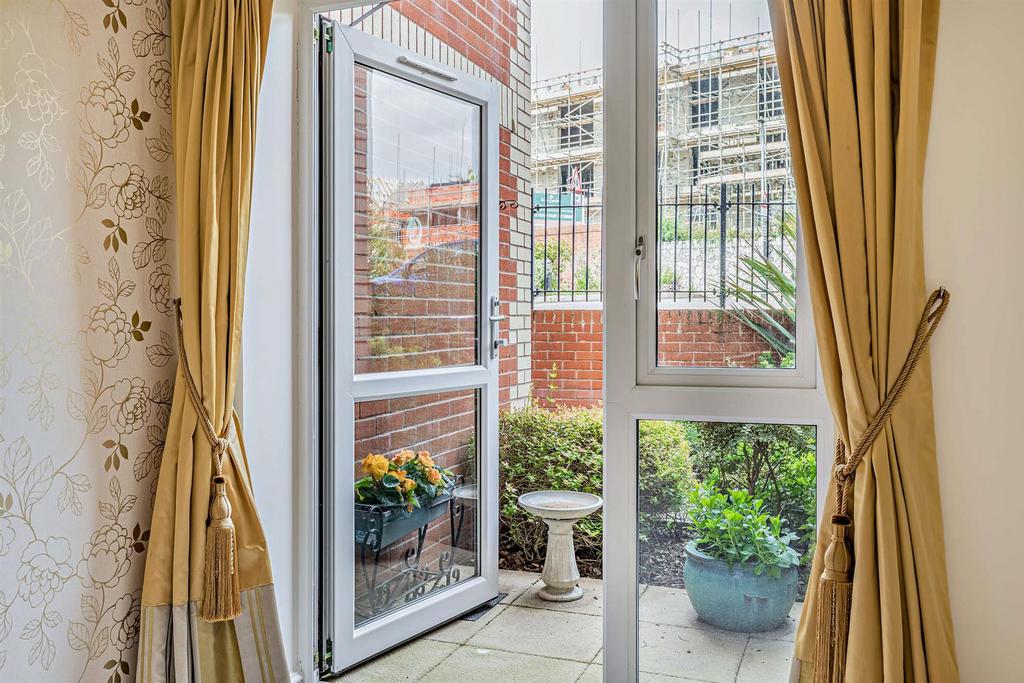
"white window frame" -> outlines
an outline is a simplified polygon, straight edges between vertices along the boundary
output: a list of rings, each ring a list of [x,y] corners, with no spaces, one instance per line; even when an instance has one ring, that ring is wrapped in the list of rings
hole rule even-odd
[[[623,48],[606,42],[612,37],[618,44],[633,36],[632,62],[635,66],[635,115],[629,134],[603,136],[615,147],[626,141],[635,140],[636,173],[635,187],[637,237],[643,236],[645,247],[636,274],[635,290],[638,296],[636,332],[638,336],[636,360],[637,382],[643,385],[667,385],[754,387],[796,387],[813,389],[816,385],[816,349],[808,288],[799,228],[797,232],[797,303],[795,368],[725,368],[657,366],[657,260],[653,257],[657,248],[657,69],[657,2],[653,0],[616,0],[613,5],[624,5],[635,10],[633,33],[617,30],[606,36],[605,50]],[[605,102],[610,99],[609,86],[605,83]],[[627,250],[631,255],[636,244],[630,244]],[[623,159],[623,156],[606,156],[607,159]],[[616,7],[615,11],[624,13],[626,7]],[[606,180],[606,187],[616,187]],[[638,51],[637,46],[650,46]]]
[[[814,350],[812,322],[805,277],[798,273],[797,366],[796,370],[673,368],[655,368],[655,271],[653,258],[642,259],[638,284],[633,262],[637,236],[644,235],[647,245],[654,245],[656,181],[655,147],[657,18],[655,0],[604,0],[604,158],[617,160],[605,166],[603,260],[606,283],[604,301],[605,368],[604,513],[604,681],[628,682],[638,679],[637,492],[637,420],[655,419],[814,425],[817,433],[818,509],[820,519],[831,466],[832,420],[821,386]],[[639,300],[634,299],[634,287],[639,291]]]
[[[352,92],[352,64],[362,65],[480,106],[480,211],[477,364],[370,374],[354,372],[354,318],[353,181],[354,155],[352,107],[340,96],[332,114],[334,137],[324,136],[325,189],[336,199],[324,209],[324,277],[323,306],[324,354],[322,374],[325,379],[322,434],[324,456],[324,513],[320,538],[324,539],[322,576],[335,577],[320,586],[323,609],[321,621],[331,640],[331,674],[344,670],[457,617],[497,596],[498,492],[497,424],[499,360],[492,352],[494,326],[488,323],[492,295],[498,295],[498,203],[499,89],[494,85],[335,22],[333,28],[332,75],[325,78],[327,95]],[[357,402],[463,389],[477,390],[478,498],[476,506],[479,574],[356,627],[354,616],[354,507],[352,452],[355,406]]]

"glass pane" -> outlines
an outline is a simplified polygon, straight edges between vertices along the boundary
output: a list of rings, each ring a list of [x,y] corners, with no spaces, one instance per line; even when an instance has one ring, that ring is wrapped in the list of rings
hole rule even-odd
[[[478,575],[477,440],[479,396],[475,389],[356,403],[355,440],[355,623],[357,627],[378,616],[393,612],[427,595]]]
[[[658,17],[657,248],[657,360],[658,366],[767,368],[794,367],[796,350],[796,205],[780,86],[766,1],[731,2],[728,11],[712,12],[705,1],[660,0]]]
[[[355,369],[358,374],[473,364],[477,362],[480,211],[480,107],[358,64],[355,68],[354,120],[355,124]]]
[[[535,303],[598,302],[602,299],[601,251],[603,168],[603,97],[601,13],[600,3],[558,2],[535,4],[532,9],[532,120],[530,149],[533,201],[533,293]]]
[[[641,420],[638,424],[639,654],[640,680],[664,676],[710,681],[757,680],[787,680],[793,640],[809,572],[816,527],[816,431],[814,426],[740,423]]]

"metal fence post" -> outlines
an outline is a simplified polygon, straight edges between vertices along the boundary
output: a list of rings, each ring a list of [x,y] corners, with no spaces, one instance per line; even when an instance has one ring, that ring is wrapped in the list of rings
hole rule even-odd
[[[726,302],[727,244],[726,228],[727,226],[727,197],[726,186],[723,182],[720,186],[719,209],[719,250],[720,262],[719,266],[720,278],[720,289],[719,294],[720,306],[723,310],[726,306]]]

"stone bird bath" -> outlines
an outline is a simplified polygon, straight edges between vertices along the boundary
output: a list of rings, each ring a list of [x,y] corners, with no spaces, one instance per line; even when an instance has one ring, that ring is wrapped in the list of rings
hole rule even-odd
[[[547,550],[541,578],[545,585],[537,593],[538,597],[548,601],[565,602],[579,599],[584,592],[577,584],[580,577],[575,556],[572,528],[577,521],[599,509],[603,503],[602,497],[582,492],[548,490],[524,494],[517,499],[521,507],[543,520],[548,528]]]

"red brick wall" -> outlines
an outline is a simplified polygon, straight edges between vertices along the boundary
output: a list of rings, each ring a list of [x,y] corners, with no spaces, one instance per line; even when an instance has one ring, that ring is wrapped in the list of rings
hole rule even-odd
[[[602,310],[576,309],[535,309],[533,313],[532,357],[533,397],[542,406],[566,405],[577,406],[590,406],[599,404],[602,398],[603,348]]]
[[[440,39],[505,85],[510,83],[510,54],[518,46],[516,11],[516,3],[509,0],[400,0],[389,5],[395,10]]]
[[[555,308],[534,309],[533,318],[533,395],[540,405],[596,406],[602,401],[603,339],[602,310]],[[759,354],[769,350],[769,346],[747,327],[712,310],[668,309],[659,312],[659,362],[663,364],[694,367],[753,366]]]

